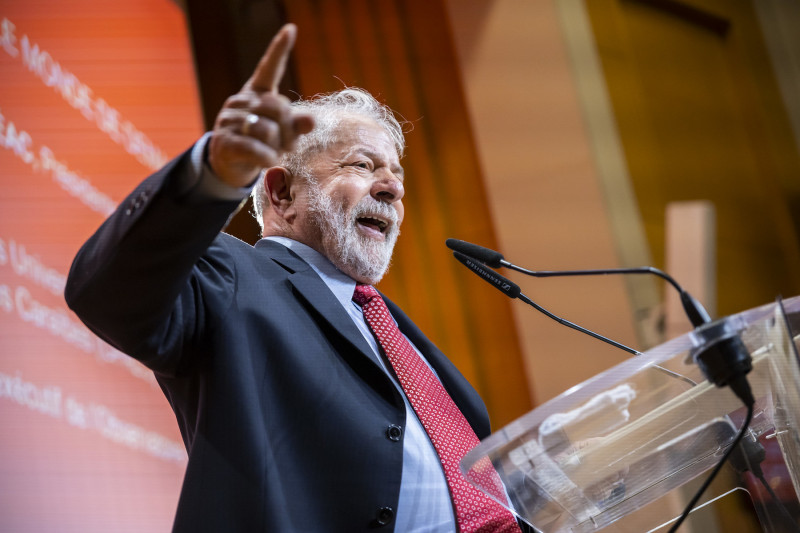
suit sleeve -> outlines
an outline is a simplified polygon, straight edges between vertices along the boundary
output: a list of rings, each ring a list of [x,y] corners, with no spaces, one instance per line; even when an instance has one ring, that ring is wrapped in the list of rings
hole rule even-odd
[[[198,342],[203,333],[207,300],[225,300],[235,273],[222,247],[211,245],[239,204],[240,200],[214,200],[185,187],[187,173],[192,172],[191,152],[186,152],[140,184],[82,247],[73,262],[66,285],[65,296],[68,305],[91,330],[115,347],[137,358],[156,372],[171,375],[179,370],[187,344]]]

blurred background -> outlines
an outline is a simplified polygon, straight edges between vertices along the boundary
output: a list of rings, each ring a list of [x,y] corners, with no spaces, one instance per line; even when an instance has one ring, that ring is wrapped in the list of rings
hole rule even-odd
[[[118,202],[144,177],[187,148],[211,125],[222,102],[245,82],[273,34],[287,21],[297,24],[300,34],[282,90],[292,98],[354,86],[366,88],[408,121],[406,168],[406,218],[392,269],[380,286],[445,351],[485,398],[496,430],[573,386],[629,358],[629,354],[564,327],[490,287],[455,262],[443,242],[450,236],[498,250],[511,262],[538,271],[650,265],[666,270],[719,318],[800,293],[800,41],[800,3],[783,0],[393,0],[228,0],[224,2],[145,0],[112,3],[95,0],[0,0],[0,456],[0,531],[168,531],[186,460],[173,416],[150,374],[91,335],[65,307],[61,294],[72,256]],[[691,329],[668,285],[646,276],[534,279],[507,273],[531,299],[556,314],[643,352]],[[736,503],[719,518],[709,527],[724,531],[758,531],[745,504]],[[250,243],[258,239],[258,227],[246,206],[225,230]],[[789,480],[777,472],[774,487]]]

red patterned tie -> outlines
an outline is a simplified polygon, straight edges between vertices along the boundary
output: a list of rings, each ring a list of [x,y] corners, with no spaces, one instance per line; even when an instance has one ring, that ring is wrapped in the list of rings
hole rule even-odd
[[[365,318],[390,362],[409,401],[428,434],[441,460],[453,502],[460,533],[520,532],[519,526],[511,513],[468,482],[461,473],[458,467],[459,462],[466,453],[478,444],[479,440],[469,424],[441,383],[399,330],[383,300],[373,286],[357,285],[353,300],[361,306]],[[499,479],[494,469],[490,468],[487,477],[496,479],[495,486],[499,487]]]

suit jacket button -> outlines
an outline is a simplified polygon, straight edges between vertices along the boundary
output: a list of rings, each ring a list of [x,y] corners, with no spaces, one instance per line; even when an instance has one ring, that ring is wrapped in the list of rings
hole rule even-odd
[[[402,436],[402,427],[397,425],[393,424],[388,426],[386,430],[386,435],[388,439],[394,442],[400,441]]]
[[[383,507],[378,510],[376,517],[376,521],[381,526],[389,524],[393,520],[394,516],[394,510],[390,507]]]

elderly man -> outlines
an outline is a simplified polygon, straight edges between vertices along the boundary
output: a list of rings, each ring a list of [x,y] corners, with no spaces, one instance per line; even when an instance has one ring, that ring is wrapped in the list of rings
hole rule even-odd
[[[80,251],[71,270],[66,293],[68,303],[93,331],[153,370],[175,412],[190,457],[173,530],[189,532],[320,531],[356,532],[380,528],[398,531],[519,531],[513,515],[469,485],[458,471],[458,459],[490,431],[487,413],[478,395],[442,353],[414,325],[403,312],[371,288],[386,272],[403,217],[403,131],[391,112],[363,91],[350,89],[308,101],[291,103],[275,91],[295,37],[295,27],[286,25],[274,39],[250,80],[220,111],[213,131],[193,148],[139,185]],[[264,237],[254,248],[219,231],[256,181],[253,194]]]

